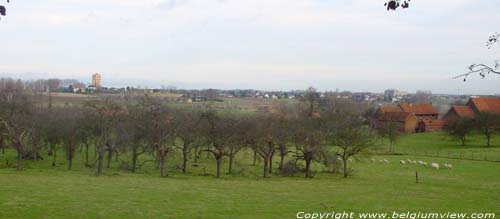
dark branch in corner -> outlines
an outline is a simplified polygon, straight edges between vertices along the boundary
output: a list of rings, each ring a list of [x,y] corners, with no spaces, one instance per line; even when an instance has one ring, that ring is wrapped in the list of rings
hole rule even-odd
[[[496,74],[500,75],[500,60],[497,60],[494,67],[491,67],[485,64],[473,64],[468,67],[469,71],[470,72],[453,77],[453,79],[462,78],[463,78],[464,82],[465,82],[468,76],[472,74],[478,73],[483,80],[487,75],[492,74]],[[491,35],[488,40],[486,44],[486,45],[490,50],[492,46],[500,41],[500,33],[496,33],[492,35]]]
[[[409,7],[410,0],[390,0],[383,5],[386,6],[388,11],[391,10],[395,10],[401,7],[403,9],[405,9]]]
[[[6,7],[4,5],[0,5],[0,18],[1,20],[1,16],[6,16]],[[7,0],[7,3],[10,3],[10,0]]]
[[[464,82],[465,82],[468,76],[472,74],[478,73],[481,77],[483,79],[489,74],[496,74],[500,75],[500,70],[499,72],[500,66],[500,61],[497,61],[494,68],[486,65],[484,64],[473,64],[469,66],[469,72],[453,77],[453,79],[462,78],[463,78]]]
[[[486,46],[489,48],[487,49],[491,49],[491,48],[495,43],[499,42],[500,38],[500,33],[496,33],[492,35],[491,35],[488,40]]]

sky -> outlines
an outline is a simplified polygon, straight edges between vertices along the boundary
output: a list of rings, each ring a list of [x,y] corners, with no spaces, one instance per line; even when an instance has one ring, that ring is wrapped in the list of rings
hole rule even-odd
[[[150,88],[171,85],[181,88],[195,88],[287,90],[302,89],[312,86],[322,90],[345,90],[379,92],[391,88],[414,92],[418,90],[430,90],[434,93],[463,94],[500,94],[500,76],[494,75],[482,80],[477,75],[464,82],[451,77],[467,72],[467,66],[474,63],[494,64],[500,57],[500,44],[487,50],[486,41],[490,35],[500,31],[500,0],[412,0],[409,9],[388,12],[383,5],[384,0],[45,0],[12,0],[8,5],[5,0],[0,0],[7,8],[7,16],[0,19],[0,76],[29,79],[56,77],[61,78],[75,78],[87,83],[91,83],[91,74],[101,72],[104,86],[145,86]]]

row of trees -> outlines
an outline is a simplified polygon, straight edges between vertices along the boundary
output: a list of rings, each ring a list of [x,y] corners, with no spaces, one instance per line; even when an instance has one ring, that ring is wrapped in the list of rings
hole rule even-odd
[[[482,112],[477,114],[474,118],[458,118],[452,121],[445,126],[445,131],[451,136],[460,141],[462,145],[465,145],[467,139],[473,132],[480,133],[486,138],[486,144],[488,147],[491,146],[491,140],[492,136],[496,134],[500,134],[500,115],[496,113],[492,112]]]
[[[129,165],[127,169],[134,173],[141,166],[140,159],[146,157],[152,157],[162,177],[167,175],[167,158],[176,155],[182,156],[181,172],[187,172],[189,158],[193,155],[196,163],[202,152],[212,155],[216,164],[216,176],[220,177],[224,159],[228,159],[228,171],[232,173],[232,167],[237,154],[243,150],[253,150],[254,157],[260,157],[263,161],[263,176],[268,177],[273,170],[272,166],[275,155],[279,156],[279,169],[283,168],[286,157],[293,157],[292,162],[301,162],[305,164],[304,173],[306,177],[311,177],[311,163],[318,162],[333,164],[343,168],[343,175],[347,178],[349,171],[347,160],[371,146],[374,137],[371,132],[363,123],[363,119],[352,104],[334,99],[320,102],[318,93],[311,87],[303,97],[301,105],[284,105],[276,108],[273,113],[242,114],[234,111],[218,111],[207,105],[197,109],[176,108],[163,103],[159,99],[146,95],[126,98],[127,101],[113,101],[109,99],[100,99],[85,102],[82,106],[47,107],[43,104],[33,104],[33,93],[26,89],[21,81],[2,80],[0,84],[0,146],[3,150],[7,147],[13,147],[17,152],[17,170],[23,170],[23,159],[39,160],[43,151],[52,157],[54,166],[58,151],[64,151],[69,170],[72,168],[75,154],[79,147],[83,150],[85,166],[95,168],[98,176],[102,175],[105,167],[110,168],[113,156],[127,155]],[[95,148],[95,159],[90,159],[91,148]]]

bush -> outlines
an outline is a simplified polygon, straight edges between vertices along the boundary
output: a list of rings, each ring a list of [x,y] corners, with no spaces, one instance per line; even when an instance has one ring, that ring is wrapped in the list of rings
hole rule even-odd
[[[300,166],[294,161],[289,161],[285,163],[284,163],[282,168],[279,173],[282,176],[294,176],[300,174],[302,174],[303,170],[304,169]]]

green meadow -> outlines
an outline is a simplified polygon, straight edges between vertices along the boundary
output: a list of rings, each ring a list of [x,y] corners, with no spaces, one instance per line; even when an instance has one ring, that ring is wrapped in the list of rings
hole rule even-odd
[[[84,168],[82,160],[84,153],[77,152],[73,170],[68,170],[62,150],[56,167],[51,167],[51,157],[46,157],[41,161],[26,161],[26,171],[17,172],[14,168],[6,166],[6,161],[15,162],[15,152],[7,149],[5,154],[0,154],[0,218],[87,218],[91,219],[108,218],[296,218],[297,212],[409,212],[491,212],[500,215],[500,162],[493,161],[500,151],[500,137],[494,138],[492,147],[486,148],[482,136],[473,136],[466,147],[440,133],[405,134],[396,144],[394,153],[379,153],[387,149],[386,143],[373,148],[374,153],[360,155],[350,164],[354,175],[344,180],[340,174],[327,173],[318,163],[314,167],[314,178],[306,179],[299,175],[288,177],[273,175],[268,179],[262,179],[262,162],[252,166],[252,152],[241,151],[235,161],[234,174],[226,174],[220,180],[214,177],[215,161],[204,154],[197,165],[191,159],[187,174],[182,174],[178,167],[181,158],[176,154],[167,160],[169,176],[164,178],[159,177],[159,171],[148,161],[150,155],[142,155],[143,165],[135,175],[120,169],[122,162],[131,159],[125,154],[113,159],[112,167],[105,170],[105,177],[94,177],[95,170]],[[399,164],[400,160],[406,159],[452,164],[452,169],[434,169],[430,167],[412,164]],[[441,156],[461,153],[465,154],[475,152],[477,157],[486,155],[489,161],[452,158],[435,157],[439,152]],[[389,164],[380,163],[381,158],[389,160]],[[417,171],[419,178],[419,183],[414,179]],[[413,155],[411,150],[423,155]],[[227,169],[227,158],[224,164]]]

